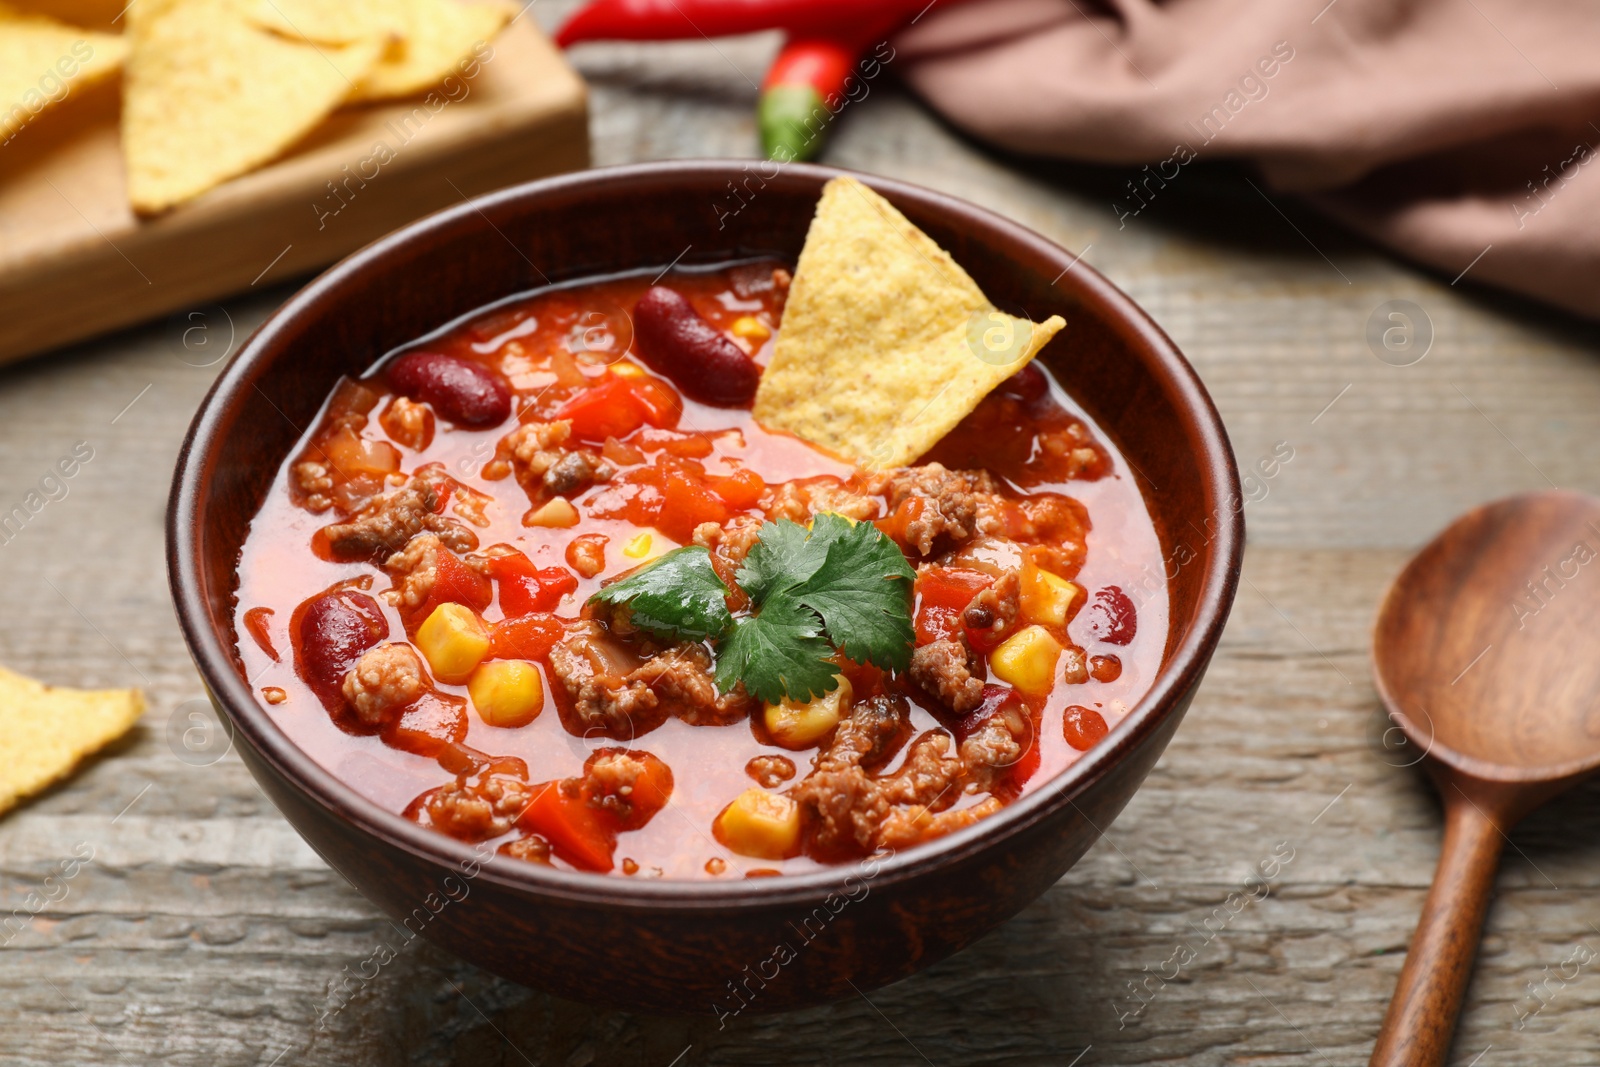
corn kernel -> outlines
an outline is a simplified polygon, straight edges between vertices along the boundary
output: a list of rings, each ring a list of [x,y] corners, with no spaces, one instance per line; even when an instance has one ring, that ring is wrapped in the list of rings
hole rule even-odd
[[[558,496],[552,499],[524,518],[523,522],[525,526],[567,528],[577,525],[579,518],[578,510],[566,498]]]
[[[628,541],[622,550],[625,556],[632,559],[642,559],[649,554],[653,539],[649,532],[641,532]]]
[[[527,725],[537,717],[543,706],[543,685],[538,669],[531,663],[519,660],[493,660],[480,664],[472,674],[468,683],[468,691],[473,705],[484,722],[492,726],[513,728]]]
[[[763,321],[753,316],[742,316],[732,322],[729,328],[733,335],[758,346],[771,336],[771,330]]]
[[[1026,560],[1021,573],[1020,608],[1024,618],[1033,623],[1065,628],[1084,593],[1081,587],[1037,566],[1030,560]]]
[[[610,368],[611,373],[627,378],[641,378],[645,376],[644,369],[631,362],[623,360],[613,364]]]
[[[455,684],[466,682],[491,649],[489,630],[472,610],[462,605],[452,602],[441,605],[432,612],[417,631],[415,643],[426,659],[435,678],[443,683]]]
[[[1062,646],[1042,626],[1030,625],[1002,643],[991,655],[990,668],[995,675],[1023,693],[1040,696],[1048,693],[1055,679],[1056,665],[1063,651]]]
[[[766,704],[764,711],[764,723],[775,744],[793,750],[808,748],[818,743],[832,731],[842,717],[853,696],[851,684],[841,675],[836,677],[838,688],[804,703],[786,699],[777,704]]]
[[[782,859],[797,854],[801,825],[799,806],[786,797],[753,788],[744,792],[718,815],[714,828],[717,838],[732,851],[743,856],[772,860]]]

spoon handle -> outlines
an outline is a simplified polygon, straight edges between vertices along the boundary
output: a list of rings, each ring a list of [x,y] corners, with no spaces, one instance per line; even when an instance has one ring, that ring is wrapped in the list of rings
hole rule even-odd
[[[1459,1009],[1471,972],[1505,837],[1496,819],[1452,786],[1445,789],[1456,796],[1446,798],[1446,826],[1438,867],[1370,1061],[1370,1067],[1437,1067],[1444,1063],[1452,1040]]]

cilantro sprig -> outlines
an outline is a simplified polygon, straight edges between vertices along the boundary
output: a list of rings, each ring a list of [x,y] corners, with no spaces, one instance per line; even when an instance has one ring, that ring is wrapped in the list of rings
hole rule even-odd
[[[787,520],[764,524],[735,581],[751,600],[751,610],[735,619],[722,599],[729,591],[713,570],[708,550],[695,546],[678,549],[596,594],[591,600],[630,610],[632,623],[666,638],[717,642],[716,685],[725,693],[742,681],[750,693],[762,701],[807,700],[837,688],[834,652],[887,669],[906,670],[914,637],[911,619],[912,569],[896,545],[870,523],[854,523],[833,513],[822,513],[809,528]]]
[[[627,608],[631,624],[663,638],[681,640],[702,640],[719,637],[735,622],[726,605],[727,589],[714,570],[708,549],[693,545],[673,550],[621,580],[605,587],[591,596],[590,601],[616,608]]]

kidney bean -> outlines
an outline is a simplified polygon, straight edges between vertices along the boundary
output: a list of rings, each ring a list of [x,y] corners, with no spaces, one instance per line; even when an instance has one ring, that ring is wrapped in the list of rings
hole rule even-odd
[[[354,590],[338,590],[314,597],[298,614],[298,632],[294,635],[299,673],[330,712],[342,709],[344,702],[342,687],[345,675],[363,653],[389,636],[389,624],[377,602],[365,594]]]
[[[1136,609],[1130,599],[1118,586],[1108,586],[1097,591],[1092,604],[1088,607],[1089,631],[1095,639],[1114,645],[1126,645],[1131,642],[1137,631]]]
[[[398,392],[413,400],[429,403],[437,414],[454,423],[469,427],[485,427],[504,421],[511,412],[511,399],[508,386],[500,376],[482,364],[437,352],[419,351],[400,356],[387,370],[388,380]]]
[[[1041,399],[1049,393],[1049,384],[1045,373],[1035,364],[1031,362],[1001,383],[998,389],[1003,395],[1011,396],[1026,402],[1031,402]]]
[[[639,353],[651,368],[668,377],[685,395],[707,404],[730,407],[744,406],[752,402],[760,380],[761,369],[730,339],[701,317],[684,296],[664,286],[653,286],[639,299],[634,310],[634,338]]]

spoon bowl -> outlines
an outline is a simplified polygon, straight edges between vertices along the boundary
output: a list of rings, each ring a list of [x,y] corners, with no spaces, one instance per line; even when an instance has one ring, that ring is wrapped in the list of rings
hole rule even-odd
[[[1374,630],[1374,680],[1391,717],[1420,752],[1445,806],[1445,834],[1439,866],[1371,1060],[1373,1067],[1424,1067],[1445,1062],[1507,832],[1530,811],[1600,768],[1600,632],[1592,624],[1600,615],[1600,500],[1573,492],[1551,491],[1516,496],[1477,508],[1457,520],[1407,564],[1386,595]]]

